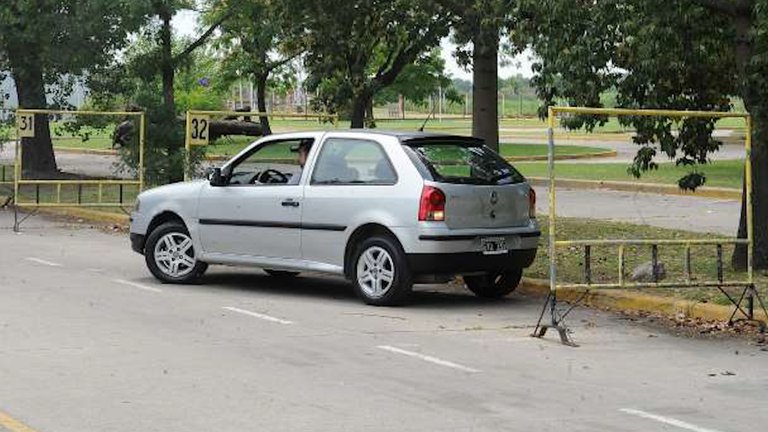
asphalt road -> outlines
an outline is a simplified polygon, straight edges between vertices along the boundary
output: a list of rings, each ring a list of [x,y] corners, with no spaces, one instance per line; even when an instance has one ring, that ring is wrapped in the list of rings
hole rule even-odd
[[[755,431],[768,421],[768,354],[745,342],[681,338],[598,311],[578,308],[569,319],[581,348],[561,347],[552,336],[544,340],[528,338],[543,299],[515,296],[500,302],[480,301],[454,286],[420,286],[411,306],[398,308],[373,308],[357,302],[349,285],[337,279],[308,275],[288,283],[277,282],[257,270],[212,267],[201,286],[161,285],[148,276],[140,256],[130,252],[126,236],[64,226],[36,217],[27,221],[21,234],[11,232],[8,212],[0,212],[0,430],[26,431],[390,431]]]

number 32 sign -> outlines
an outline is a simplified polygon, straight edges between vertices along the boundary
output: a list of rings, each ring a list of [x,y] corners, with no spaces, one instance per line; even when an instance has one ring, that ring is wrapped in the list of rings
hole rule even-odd
[[[188,125],[188,129],[190,144],[195,145],[207,145],[209,141],[209,116],[199,115],[194,115],[190,117],[190,124]]]
[[[19,138],[34,138],[35,134],[35,127],[34,122],[35,118],[34,114],[22,113],[17,113],[17,122],[18,134]]]

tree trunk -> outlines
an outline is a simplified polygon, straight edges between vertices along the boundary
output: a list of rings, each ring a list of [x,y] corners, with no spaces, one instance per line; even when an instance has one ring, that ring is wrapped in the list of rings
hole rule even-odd
[[[752,149],[750,158],[752,171],[752,216],[754,238],[753,259],[753,266],[757,269],[768,269],[768,113],[759,108],[766,100],[764,92],[758,92],[762,87],[748,78],[756,76],[749,66],[753,53],[751,34],[753,27],[751,13],[734,17],[736,33],[736,44],[735,49],[737,64],[740,74],[743,78],[742,89],[742,97],[746,110],[752,114]],[[743,182],[742,202],[737,237],[742,238],[747,238],[746,178]],[[732,264],[734,268],[743,270],[747,268],[747,247],[742,245],[737,245],[732,256]]]
[[[161,69],[163,92],[163,98],[167,109],[174,108],[175,112],[174,82],[175,78],[175,68],[172,51],[171,28],[171,20],[172,16],[170,10],[165,10],[160,13],[162,23],[162,27],[160,33],[162,58],[161,61]]]
[[[34,120],[35,138],[22,138],[22,167],[25,177],[37,179],[50,178],[58,172],[52,144],[48,115],[36,115]],[[47,105],[42,68],[34,66],[28,66],[24,68],[13,68],[13,76],[17,90],[17,94],[20,108],[39,109],[45,109]]]
[[[366,127],[371,128],[375,128],[376,126],[374,118],[373,109],[373,99],[372,97],[368,100],[365,113],[365,121]]]
[[[364,128],[367,109],[372,102],[372,97],[369,92],[363,91],[354,98],[353,102],[350,127],[354,129],[359,128]]]
[[[232,135],[241,136],[263,136],[267,135],[263,130],[261,125],[253,122],[234,120],[220,120],[218,121],[211,121],[209,129],[210,131],[209,137],[212,142],[222,136]]]
[[[266,101],[266,91],[268,76],[268,74],[263,74],[257,77],[257,112],[267,112]],[[263,135],[268,135],[272,134],[268,116],[260,116],[260,122],[262,130]]]
[[[753,254],[753,266],[757,269],[768,269],[768,218],[764,216],[768,214],[768,144],[768,118],[762,118],[756,115],[753,119],[752,150],[751,156],[752,170],[752,196],[754,245]],[[747,253],[746,246],[737,246],[732,257],[732,264],[735,269],[745,270],[747,266]],[[739,226],[737,236],[741,238],[747,238],[746,199],[746,188],[744,184]]]
[[[486,145],[496,151],[499,151],[498,126],[498,50],[499,42],[498,29],[481,30],[474,41],[473,56],[473,87],[472,110],[472,132],[473,136],[483,139]]]

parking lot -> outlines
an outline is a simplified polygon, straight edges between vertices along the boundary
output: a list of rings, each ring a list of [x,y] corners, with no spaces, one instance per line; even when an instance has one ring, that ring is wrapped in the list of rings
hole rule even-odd
[[[419,286],[412,305],[398,308],[365,307],[355,298],[351,286],[339,279],[308,275],[281,284],[258,270],[213,267],[199,286],[160,285],[147,273],[141,256],[130,251],[127,236],[35,218],[28,220],[21,235],[10,231],[12,214],[0,211],[0,337],[0,429],[48,431],[331,430],[506,430],[633,431],[666,430],[721,431],[756,430],[768,420],[764,405],[768,392],[768,353],[744,340],[687,339],[605,312],[578,308],[569,319],[581,348],[563,347],[552,337],[541,341],[529,337],[543,298],[514,296],[502,301],[482,301],[457,286]]]

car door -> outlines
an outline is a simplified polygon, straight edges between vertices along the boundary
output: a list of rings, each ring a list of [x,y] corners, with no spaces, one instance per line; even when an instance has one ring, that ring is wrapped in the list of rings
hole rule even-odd
[[[376,140],[333,136],[324,140],[313,165],[311,176],[305,189],[304,210],[302,217],[302,256],[307,260],[342,266],[347,232],[363,212],[374,212],[378,209],[394,205],[398,202],[392,199],[391,185],[397,184],[397,176],[394,168],[381,144]]]
[[[206,253],[211,253],[244,256],[297,259],[301,257],[300,236],[303,191],[303,187],[297,179],[301,178],[302,168],[298,163],[297,148],[303,144],[312,143],[313,138],[301,138],[270,141],[262,143],[239,157],[224,169],[225,186],[207,186],[202,189],[199,204],[199,227],[201,244]]]

